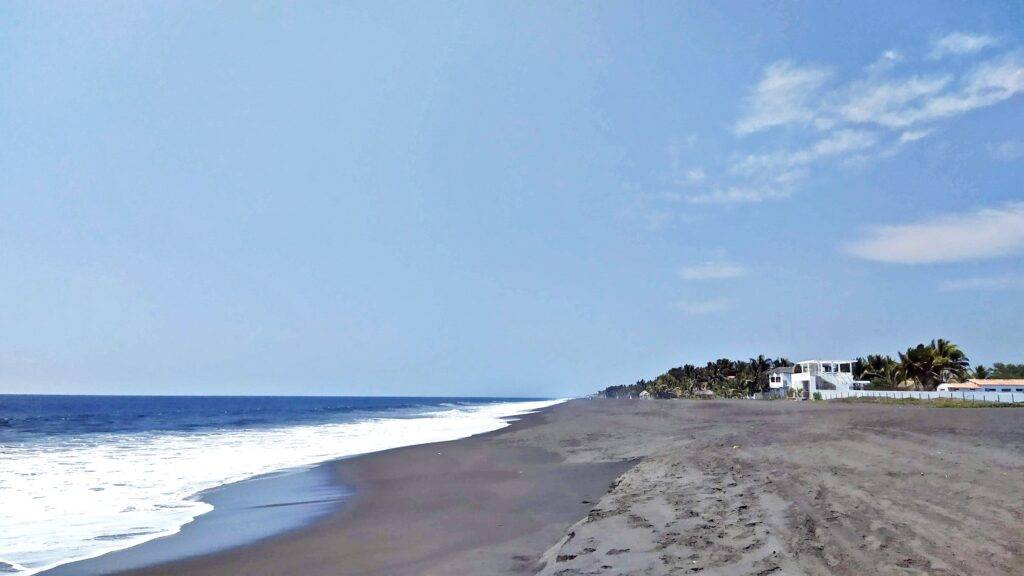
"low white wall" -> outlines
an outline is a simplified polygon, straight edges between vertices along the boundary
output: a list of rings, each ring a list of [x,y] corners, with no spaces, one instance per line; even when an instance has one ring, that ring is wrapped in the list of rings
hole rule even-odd
[[[1014,403],[1024,402],[1024,393],[994,392],[939,391],[928,392],[922,391],[891,391],[861,390],[841,391],[819,390],[822,400],[853,397],[880,397],[901,399],[906,398],[925,399],[948,398],[979,401]]]

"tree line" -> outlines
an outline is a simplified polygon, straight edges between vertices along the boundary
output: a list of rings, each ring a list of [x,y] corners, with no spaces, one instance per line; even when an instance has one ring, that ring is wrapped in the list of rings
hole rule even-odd
[[[773,368],[793,366],[792,362],[785,358],[772,359],[760,355],[748,360],[735,360],[722,358],[701,367],[689,364],[671,369],[651,380],[641,380],[629,385],[610,386],[600,393],[607,397],[634,397],[645,391],[653,397],[663,398],[693,397],[708,394],[726,398],[744,397],[768,388],[768,375]]]
[[[994,363],[991,368],[979,364],[972,369],[967,356],[958,346],[945,339],[937,339],[925,344],[919,344],[898,353],[896,358],[880,354],[871,354],[854,360],[852,370],[854,379],[869,382],[867,387],[873,389],[906,389],[933,390],[942,382],[962,382],[972,378],[1024,378],[1024,364]],[[774,368],[794,366],[787,358],[770,358],[761,355],[747,360],[718,359],[703,366],[688,364],[673,368],[651,380],[639,380],[633,384],[610,386],[599,393],[607,397],[637,397],[643,391],[656,398],[671,398],[711,396],[730,398],[745,397],[767,390],[769,375]]]

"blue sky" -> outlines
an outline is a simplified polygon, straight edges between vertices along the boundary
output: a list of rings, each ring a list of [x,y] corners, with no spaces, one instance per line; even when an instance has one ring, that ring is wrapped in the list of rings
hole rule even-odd
[[[120,3],[6,2],[0,5],[0,257],[0,391],[49,393],[400,394],[564,395],[653,376],[672,366],[727,356],[847,357],[896,350],[940,336],[961,344],[974,362],[1024,361],[1024,3],[863,2],[825,8],[816,3],[432,3]]]

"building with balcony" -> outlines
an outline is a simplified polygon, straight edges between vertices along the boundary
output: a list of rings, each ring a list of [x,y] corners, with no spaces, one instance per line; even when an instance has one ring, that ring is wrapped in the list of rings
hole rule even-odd
[[[808,398],[815,392],[821,390],[846,391],[863,389],[868,382],[855,380],[853,374],[853,360],[804,360],[794,366],[789,385],[800,393],[804,398]]]

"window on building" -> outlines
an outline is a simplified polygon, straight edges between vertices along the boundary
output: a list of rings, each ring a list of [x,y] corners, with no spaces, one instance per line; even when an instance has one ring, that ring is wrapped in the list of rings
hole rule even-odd
[[[852,371],[851,364],[849,363],[842,363],[844,364],[840,364],[840,372],[847,373],[851,373]]]
[[[794,373],[802,373],[803,370],[802,369],[801,365],[797,364],[794,368]]]

